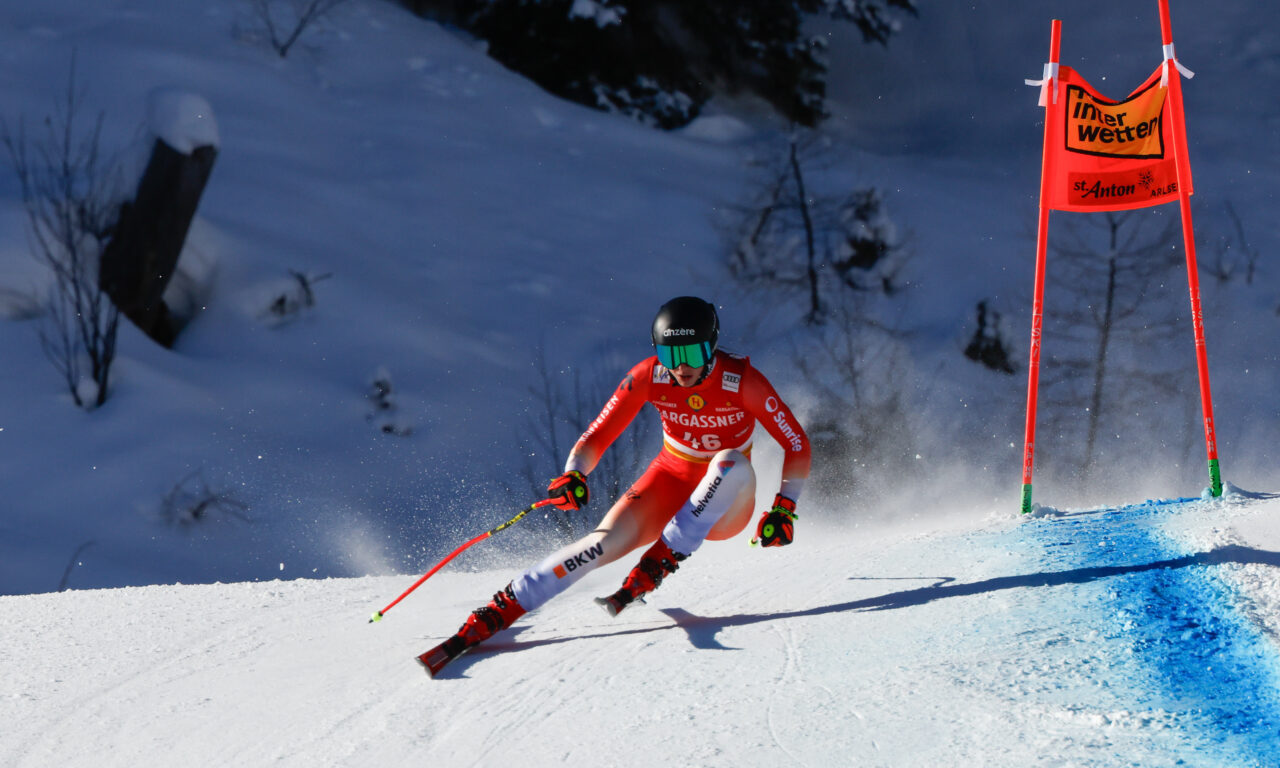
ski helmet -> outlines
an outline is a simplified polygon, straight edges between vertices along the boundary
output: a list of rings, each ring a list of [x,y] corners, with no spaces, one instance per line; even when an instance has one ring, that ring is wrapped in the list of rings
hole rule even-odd
[[[685,296],[670,300],[660,308],[652,326],[652,340],[660,362],[666,368],[673,369],[682,364],[687,364],[695,368],[707,365],[711,360],[717,346],[718,334],[718,318],[714,305],[699,298]]]

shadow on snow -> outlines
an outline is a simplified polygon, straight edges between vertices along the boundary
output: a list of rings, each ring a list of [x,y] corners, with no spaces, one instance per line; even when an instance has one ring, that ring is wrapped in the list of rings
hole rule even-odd
[[[736,650],[722,644],[717,638],[718,633],[729,627],[745,626],[766,622],[855,611],[875,611],[911,608],[944,599],[979,595],[1014,589],[1084,584],[1102,579],[1161,570],[1178,570],[1193,566],[1214,566],[1226,564],[1280,566],[1280,553],[1234,545],[1229,545],[1205,552],[1140,564],[1083,567],[1061,571],[997,577],[969,583],[960,583],[950,577],[921,577],[935,581],[933,585],[801,610],[717,617],[696,615],[679,608],[660,609],[674,622],[621,628],[602,632],[526,640],[500,639],[486,643],[468,656],[477,659],[496,652],[512,652],[578,640],[643,634],[677,628],[685,630],[693,647],[710,650]],[[441,673],[441,677],[461,677],[470,659],[463,657]],[[531,627],[515,627],[508,637],[517,636]],[[850,580],[868,580],[864,577],[850,577]]]

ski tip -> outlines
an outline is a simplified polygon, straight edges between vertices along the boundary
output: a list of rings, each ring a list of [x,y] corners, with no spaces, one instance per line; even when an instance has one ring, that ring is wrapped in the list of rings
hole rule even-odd
[[[594,597],[594,602],[599,605],[612,617],[616,617],[621,607],[610,597]]]
[[[435,676],[450,659],[444,654],[438,652],[437,648],[419,655],[415,657],[415,661],[422,667],[428,676],[434,679]]]
[[[461,642],[450,642],[459,640],[456,636],[415,657],[416,661],[424,668],[429,676],[433,678],[449,663],[470,650],[469,646],[455,647]]]

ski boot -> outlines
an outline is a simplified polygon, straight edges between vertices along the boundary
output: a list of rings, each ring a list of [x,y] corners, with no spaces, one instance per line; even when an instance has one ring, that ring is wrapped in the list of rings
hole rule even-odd
[[[664,578],[677,570],[680,562],[686,559],[686,555],[673,552],[665,541],[660,538],[644,554],[638,564],[625,579],[621,588],[611,596],[595,598],[595,602],[603,607],[613,618],[628,605],[637,599],[643,600],[643,596],[657,588]]]
[[[506,588],[496,593],[490,602],[474,611],[456,633],[437,646],[416,657],[418,661],[432,678],[447,664],[498,632],[508,627],[526,611],[518,602],[510,584]]]

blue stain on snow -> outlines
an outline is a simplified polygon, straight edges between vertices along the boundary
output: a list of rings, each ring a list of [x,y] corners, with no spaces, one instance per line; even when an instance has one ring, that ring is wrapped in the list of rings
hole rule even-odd
[[[1062,565],[1115,572],[1103,630],[1114,640],[1127,644],[1145,679],[1124,681],[1141,688],[1136,708],[1172,712],[1218,755],[1188,755],[1188,764],[1280,766],[1280,662],[1276,646],[1236,609],[1240,599],[1215,573],[1227,562],[1261,562],[1276,566],[1275,554],[1231,546],[1212,552],[1188,552],[1158,531],[1158,522],[1199,500],[1179,499],[1062,515],[1026,526],[1052,568]]]

